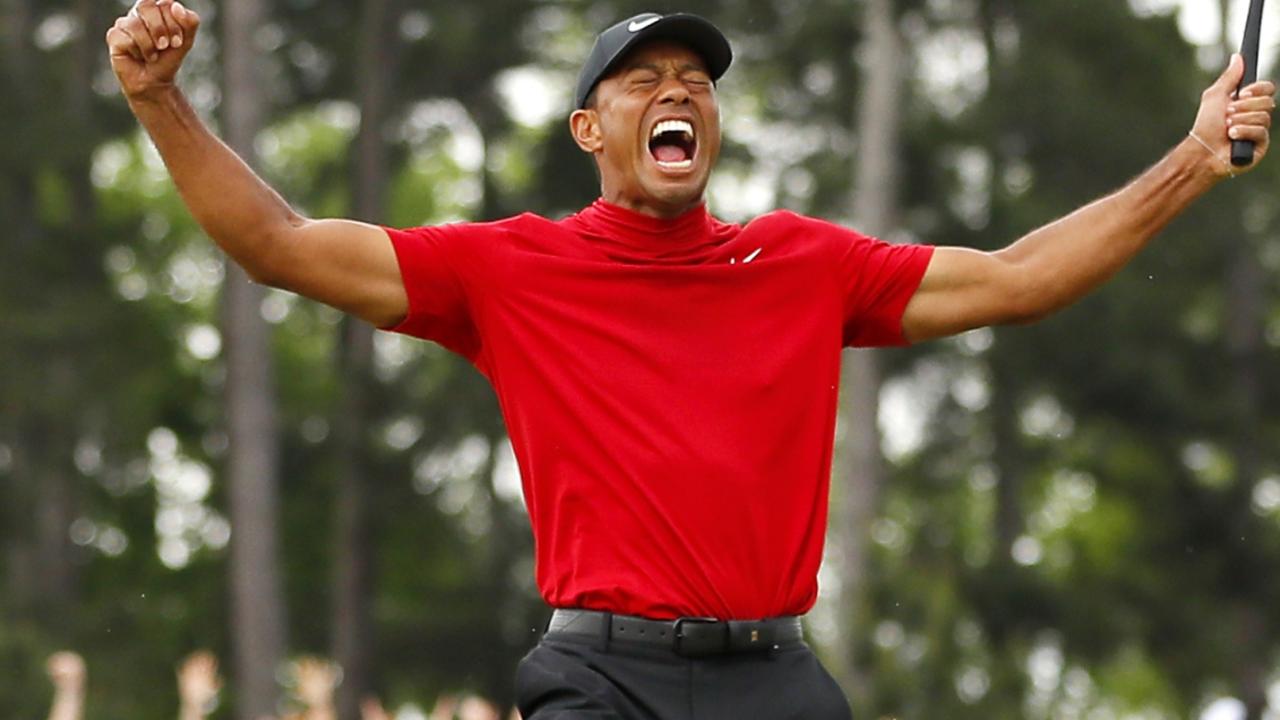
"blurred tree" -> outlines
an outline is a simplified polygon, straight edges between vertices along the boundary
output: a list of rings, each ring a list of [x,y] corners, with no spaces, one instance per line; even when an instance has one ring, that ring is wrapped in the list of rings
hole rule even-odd
[[[0,96],[5,138],[0,144],[0,213],[7,221],[0,240],[6,262],[0,263],[0,478],[0,503],[4,508],[0,563],[5,581],[0,587],[0,648],[7,670],[0,677],[0,716],[43,715],[45,682],[32,672],[56,644],[84,651],[99,681],[90,686],[89,704],[97,708],[123,668],[155,651],[164,656],[163,632],[141,633],[137,644],[122,648],[109,633],[126,625],[149,588],[124,590],[136,576],[122,571],[136,553],[155,549],[147,540],[157,520],[152,496],[137,485],[137,452],[158,420],[188,397],[191,383],[172,365],[174,338],[121,292],[116,270],[129,271],[148,260],[148,248],[128,249],[121,244],[140,235],[140,203],[123,213],[94,187],[102,174],[98,152],[125,128],[123,108],[101,102],[103,58],[100,33],[109,7],[79,1],[47,3],[9,2],[1,6],[5,60]],[[101,664],[104,647],[118,664]]]
[[[833,472],[837,484],[832,494],[839,499],[830,520],[840,576],[840,619],[835,668],[858,713],[862,715],[871,700],[873,681],[866,668],[860,666],[858,638],[866,635],[870,558],[870,527],[880,511],[881,492],[887,476],[879,422],[881,383],[879,356],[874,350],[846,350],[843,371],[844,463]],[[905,53],[899,27],[899,8],[890,0],[866,0],[862,12],[863,41],[859,59],[863,89],[853,112],[857,146],[854,165],[851,205],[855,227],[869,235],[888,238],[898,220],[898,163],[901,156],[900,139],[901,113],[905,96]]]
[[[373,411],[373,327],[347,316],[341,326],[340,397],[333,422],[335,447],[338,458],[333,586],[332,655],[343,669],[343,682],[337,689],[336,707],[339,718],[358,717],[362,700],[372,692],[376,636],[371,607],[374,593],[372,536],[369,485],[374,476],[369,445],[369,429],[377,418]],[[389,126],[388,115],[399,53],[395,23],[402,4],[393,0],[372,0],[362,4],[359,37],[358,76],[365,80],[359,87],[360,128],[356,137],[354,171],[351,183],[355,218],[371,222],[386,222],[386,198],[389,179],[387,138]]]
[[[867,598],[844,641],[865,680],[853,692],[876,717],[1194,717],[1214,696],[1233,694],[1257,718],[1274,668],[1280,589],[1269,570],[1280,556],[1280,467],[1275,406],[1277,227],[1274,196],[1280,165],[1269,163],[1249,178],[1217,189],[1104,290],[1047,322],[878,354],[889,461],[874,515],[857,524],[842,516],[837,475],[831,529],[870,533],[866,570],[837,573]],[[0,717],[40,717],[48,708],[39,662],[63,638],[85,655],[90,671],[89,717],[171,718],[173,662],[197,645],[228,653],[226,484],[216,481],[231,449],[216,402],[229,380],[222,363],[244,334],[213,329],[222,271],[103,75],[101,37],[109,7],[89,0],[3,1],[0,5],[0,218],[0,574]],[[546,615],[532,585],[527,521],[512,488],[511,460],[491,391],[475,371],[433,345],[359,331],[328,310],[272,291],[249,305],[271,321],[278,405],[281,558],[291,651],[349,653],[347,688],[374,682],[389,700],[427,705],[445,689],[508,697],[512,667]],[[426,7],[296,0],[275,5],[255,30],[257,46],[232,55],[266,61],[252,83],[264,95],[255,146],[265,175],[309,215],[351,215],[403,225],[492,216],[528,209],[555,215],[582,207],[599,189],[590,165],[563,131],[567,107],[530,111],[569,85],[595,31],[647,2],[480,2]],[[899,152],[888,160],[903,175],[890,238],[992,248],[1118,185],[1183,137],[1217,48],[1189,48],[1172,17],[1135,2],[893,2],[903,43]],[[731,34],[738,60],[721,85],[727,142],[712,190],[713,210],[739,220],[778,205],[876,230],[850,202],[871,202],[851,168],[870,162],[873,148],[850,107],[878,114],[868,67],[851,50],[872,41],[867,3],[710,0],[682,7],[711,17]],[[217,37],[206,31],[182,81],[203,113],[244,94],[217,90]],[[71,583],[70,610],[55,613],[36,588]],[[231,6],[198,4],[214,28]],[[372,70],[371,37],[389,54]],[[49,572],[35,560],[39,551],[63,564]]]
[[[1260,442],[1264,420],[1261,410],[1264,368],[1266,363],[1264,315],[1267,301],[1264,270],[1256,249],[1259,238],[1240,222],[1230,224],[1226,254],[1226,271],[1222,279],[1225,290],[1222,319],[1226,351],[1230,372],[1228,432],[1233,438],[1228,447],[1234,458],[1237,476],[1231,490],[1234,512],[1228,520],[1244,538],[1255,538],[1243,551],[1251,556],[1249,565],[1262,566],[1268,563],[1255,539],[1268,533],[1252,508],[1253,489],[1263,477],[1264,452]],[[1247,720],[1262,720],[1268,705],[1269,666],[1274,650],[1270,622],[1253,597],[1246,601],[1233,603],[1229,615],[1238,639],[1238,654],[1232,671],[1235,694],[1243,701]],[[1231,31],[1231,2],[1220,0],[1219,5],[1225,57],[1236,50],[1239,44]],[[1248,197],[1234,203],[1247,211]]]
[[[69,411],[75,405],[78,381],[76,356],[61,350],[62,342],[51,334],[51,328],[15,322],[24,306],[16,266],[23,260],[36,258],[44,245],[66,238],[68,229],[51,227],[41,213],[41,185],[67,188],[69,182],[79,186],[68,167],[75,157],[40,157],[33,152],[11,152],[7,154],[5,218],[9,218],[6,255],[13,259],[5,284],[9,291],[10,342],[23,341],[22,354],[5,375],[10,384],[4,411],[7,429],[15,441],[9,461],[21,481],[13,485],[11,507],[17,511],[6,525],[12,529],[7,596],[12,605],[47,622],[69,615],[74,603],[77,586],[74,552],[67,530],[77,510],[78,495],[71,458],[78,428],[67,423]],[[32,61],[37,52],[33,39],[34,7],[16,0],[5,5],[4,53],[9,69],[6,80],[17,107],[33,107],[40,94],[41,79]],[[44,112],[47,120],[67,118],[89,89],[72,90]],[[84,206],[76,227],[93,222],[92,204]],[[34,141],[38,139],[32,127],[24,124],[15,129]],[[19,392],[20,382],[33,389],[38,382],[41,392]],[[86,280],[84,267],[68,268]],[[70,71],[81,75],[77,66]]]
[[[227,429],[229,440],[226,473],[230,502],[231,537],[230,582],[237,716],[243,720],[251,720],[274,713],[277,705],[276,670],[286,653],[286,622],[279,552],[279,424],[268,326],[262,315],[265,289],[251,282],[241,268],[228,261],[225,284],[222,333],[227,342],[225,400]],[[223,37],[224,107],[227,143],[250,165],[258,165],[255,143],[264,121],[266,110],[260,56],[255,40],[268,19],[261,0],[229,0],[220,7]]]
[[[1268,607],[1258,594],[1243,602],[1229,599],[1248,586],[1220,582],[1198,558],[1242,555],[1240,539],[1207,549],[1208,537],[1256,524],[1247,499],[1211,521],[1205,508],[1222,506],[1187,470],[1187,443],[1214,426],[1222,393],[1198,387],[1215,354],[1194,336],[1217,324],[1203,321],[1202,299],[1220,296],[1221,253],[1206,240],[1244,214],[1228,185],[1175,225],[1115,281],[1076,307],[1033,328],[980,333],[917,350],[911,384],[934,412],[923,446],[900,468],[879,538],[888,574],[881,598],[877,656],[899,663],[921,648],[909,686],[880,683],[885,708],[956,717],[1024,714],[1052,718],[1101,706],[1120,712],[1194,713],[1235,653],[1218,651],[1214,632],[1194,618],[1240,606]],[[935,242],[993,248],[1124,181],[1184,136],[1205,78],[1170,16],[1134,17],[1127,8],[1046,3],[1031,6],[985,3],[936,10],[934,36],[950,44],[954,58],[984,58],[985,82],[944,81],[916,148],[944,164],[912,164],[908,217]],[[1218,442],[1191,441],[1195,454],[1214,453]],[[1142,67],[1142,78],[1104,68]],[[1198,589],[1236,587],[1224,597]],[[916,684],[936,691],[926,700],[915,693]],[[1270,542],[1249,543],[1252,552],[1269,551]],[[1185,648],[1201,649],[1191,661]]]

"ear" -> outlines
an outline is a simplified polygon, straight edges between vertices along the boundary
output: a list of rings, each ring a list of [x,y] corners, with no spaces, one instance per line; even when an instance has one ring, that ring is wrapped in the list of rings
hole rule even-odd
[[[594,154],[602,149],[602,143],[599,113],[593,109],[580,109],[573,112],[569,120],[571,133],[575,142],[584,152]]]

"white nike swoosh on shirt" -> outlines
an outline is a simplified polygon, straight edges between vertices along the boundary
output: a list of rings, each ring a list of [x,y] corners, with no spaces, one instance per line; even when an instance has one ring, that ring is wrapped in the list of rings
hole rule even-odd
[[[641,21],[634,21],[629,24],[628,27],[629,32],[636,33],[646,28],[662,19],[661,17],[654,17]]]

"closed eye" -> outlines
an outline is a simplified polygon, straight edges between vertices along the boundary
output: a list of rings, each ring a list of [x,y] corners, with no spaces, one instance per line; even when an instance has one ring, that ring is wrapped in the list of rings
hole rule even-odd
[[[628,83],[635,85],[650,85],[659,82],[659,75],[649,72],[637,72],[629,75],[627,79]]]

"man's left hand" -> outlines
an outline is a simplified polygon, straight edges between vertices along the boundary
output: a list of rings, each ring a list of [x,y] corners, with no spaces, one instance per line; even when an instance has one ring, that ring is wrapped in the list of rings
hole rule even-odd
[[[1221,177],[1250,171],[1266,154],[1269,147],[1269,130],[1275,108],[1276,85],[1270,81],[1259,81],[1241,89],[1238,96],[1235,92],[1245,72],[1243,56],[1233,55],[1230,63],[1224,72],[1202,95],[1201,103],[1192,132],[1207,148],[1205,162],[1211,164],[1213,173]],[[1232,140],[1252,140],[1255,144],[1254,160],[1249,166],[1233,167],[1230,162]]]

